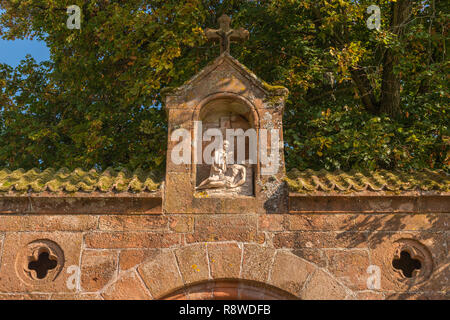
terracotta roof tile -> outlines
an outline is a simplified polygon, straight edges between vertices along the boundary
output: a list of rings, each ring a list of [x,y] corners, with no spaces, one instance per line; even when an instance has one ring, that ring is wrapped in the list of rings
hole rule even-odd
[[[66,168],[58,170],[50,168],[43,171],[36,169],[26,171],[22,168],[11,172],[7,169],[0,170],[0,192],[4,193],[9,191],[18,192],[91,192],[97,191],[104,192],[134,192],[155,191],[159,189],[161,182],[152,172],[147,172],[139,169],[131,173],[125,169],[120,170],[116,170],[109,168],[101,173],[94,169],[87,171],[80,169],[76,169],[72,171]]]
[[[357,171],[345,172],[340,171],[334,172],[324,171],[326,170],[317,171],[309,170],[301,171],[294,169],[288,173],[285,179],[291,191],[303,193],[318,191],[331,192],[349,192],[372,191],[439,191],[448,192],[450,189],[450,175],[442,170],[433,171],[429,170],[423,170],[410,173],[382,170],[371,172],[361,172]]]

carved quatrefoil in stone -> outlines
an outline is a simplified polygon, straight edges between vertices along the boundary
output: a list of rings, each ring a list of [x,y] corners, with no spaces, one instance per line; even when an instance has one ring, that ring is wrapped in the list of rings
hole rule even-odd
[[[43,239],[41,240],[36,240],[30,243],[19,251],[16,260],[16,271],[20,279],[26,283],[31,285],[48,283],[54,281],[60,273],[64,265],[64,255],[63,251],[58,244],[50,240]]]
[[[433,271],[433,263],[431,254],[427,248],[427,247],[418,241],[413,239],[399,239],[394,244],[392,262],[392,272],[395,274],[397,281],[412,284],[418,284],[428,279]]]

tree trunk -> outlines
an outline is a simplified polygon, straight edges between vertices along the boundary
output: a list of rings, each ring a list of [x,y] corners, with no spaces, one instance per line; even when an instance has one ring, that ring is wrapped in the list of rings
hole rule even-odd
[[[378,106],[373,90],[373,88],[370,83],[366,73],[363,69],[353,69],[350,71],[352,79],[358,90],[360,94],[363,103],[365,107],[370,113],[377,114],[378,112]]]
[[[399,76],[394,73],[394,69],[398,62],[398,54],[391,49],[387,49],[384,56],[383,63],[383,68],[381,92],[380,109],[380,113],[386,113],[393,117],[397,117],[401,114],[400,103],[400,89],[401,85]],[[411,7],[412,5],[410,0],[399,0],[392,4],[392,9],[391,30],[400,39],[405,28],[405,25],[411,14]]]

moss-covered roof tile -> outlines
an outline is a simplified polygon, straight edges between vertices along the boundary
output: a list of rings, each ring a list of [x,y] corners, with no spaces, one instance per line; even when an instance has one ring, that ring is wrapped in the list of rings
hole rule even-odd
[[[6,169],[0,170],[0,193],[13,192],[23,193],[28,192],[52,192],[56,193],[61,192],[154,192],[160,188],[162,179],[152,172],[139,169],[132,172],[125,169],[117,170],[109,168],[102,172],[93,169],[88,171],[80,169],[71,170],[64,168],[58,170],[51,168],[42,171],[35,169],[27,171],[20,169],[13,171]],[[309,170],[301,171],[294,169],[287,174],[285,179],[291,192],[307,193],[319,191],[326,192],[355,192],[370,191],[374,192],[387,191],[397,192],[404,191],[433,191],[450,192],[450,175],[442,170],[423,170],[409,173],[383,170],[371,172],[356,171],[344,172],[340,171],[334,172],[323,170],[317,171]]]
[[[102,172],[100,172],[94,169],[87,171],[80,169],[71,170],[64,168],[57,170],[50,168],[43,171],[36,169],[27,171],[20,169],[13,171],[6,169],[0,170],[0,193],[11,192],[93,192],[97,191],[102,192],[152,192],[159,189],[161,181],[157,176],[151,172],[146,172],[140,169],[130,172],[126,169],[116,170],[109,168]]]
[[[289,187],[292,192],[306,193],[318,191],[329,192],[353,192],[372,191],[376,192],[383,191],[391,191],[395,192],[404,191],[439,191],[446,192],[450,191],[450,175],[442,170],[424,170],[407,173],[408,172],[401,172],[382,170],[370,172],[362,172],[358,171],[344,172],[340,171],[334,172],[324,171],[326,170],[317,171],[309,170],[301,171],[294,169],[288,173],[285,179]]]

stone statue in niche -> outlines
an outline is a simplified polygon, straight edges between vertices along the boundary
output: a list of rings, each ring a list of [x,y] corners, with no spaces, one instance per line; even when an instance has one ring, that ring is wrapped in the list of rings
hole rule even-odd
[[[233,189],[242,186],[246,181],[246,167],[242,165],[234,164],[229,167],[227,163],[229,158],[234,156],[232,151],[228,151],[229,147],[229,143],[226,139],[223,144],[223,148],[215,151],[214,157],[210,172],[210,176],[199,184],[196,188],[196,190],[214,189],[222,188],[227,189]]]
[[[253,119],[250,109],[240,101],[228,98],[219,98],[211,101],[203,107],[200,113],[200,120],[197,128],[198,136],[202,137],[198,143],[201,147],[202,152],[208,148],[211,143],[215,143],[216,135],[220,132],[222,138],[220,138],[221,142],[209,156],[211,161],[206,162],[206,160],[196,164],[195,183],[197,196],[202,197],[206,195],[211,196],[254,196],[254,174],[256,165],[250,158],[249,149],[250,138],[241,137],[248,130],[252,128]],[[209,135],[210,139],[203,139],[206,132],[211,129],[215,130],[215,134]],[[214,138],[214,142],[210,141]]]

